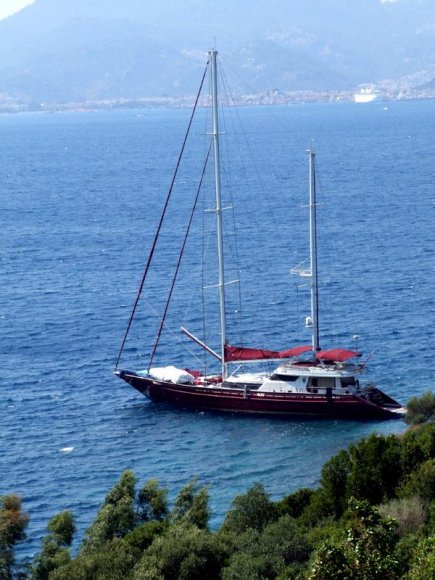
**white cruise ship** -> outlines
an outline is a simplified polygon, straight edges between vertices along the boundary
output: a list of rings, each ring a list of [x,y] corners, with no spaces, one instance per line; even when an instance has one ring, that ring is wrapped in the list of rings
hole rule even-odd
[[[374,85],[360,85],[358,92],[354,94],[354,103],[367,103],[372,102],[376,100],[382,100],[382,93],[375,89]]]

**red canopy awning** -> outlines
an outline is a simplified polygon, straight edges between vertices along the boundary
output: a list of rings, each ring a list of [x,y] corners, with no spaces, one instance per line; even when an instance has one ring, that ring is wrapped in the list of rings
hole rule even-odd
[[[343,362],[354,357],[361,356],[361,353],[354,351],[343,349],[338,348],[336,349],[332,349],[324,351],[320,351],[316,353],[316,358],[320,360],[324,360],[336,362]]]
[[[232,346],[227,344],[224,351],[225,362],[248,361],[268,359],[278,359],[296,357],[304,352],[311,351],[312,347],[307,345],[303,346],[294,347],[290,349],[282,351],[273,351],[269,350],[243,347]]]

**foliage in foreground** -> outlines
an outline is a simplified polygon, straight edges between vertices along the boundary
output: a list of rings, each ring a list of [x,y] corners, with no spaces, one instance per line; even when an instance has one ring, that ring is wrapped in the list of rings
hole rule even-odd
[[[427,391],[420,397],[414,397],[409,400],[407,407],[407,413],[405,419],[407,423],[412,425],[419,424],[429,421],[433,421],[435,418],[435,396],[431,391]]]
[[[13,494],[0,497],[0,578],[4,580],[9,580],[12,576],[12,570],[14,563],[14,545],[25,538],[25,529],[29,519],[28,515],[22,512],[22,499],[18,496]]]
[[[76,556],[72,558],[69,551],[75,529],[72,513],[64,511],[51,519],[40,552],[22,577],[34,580],[137,580],[196,579],[251,580],[274,579],[282,580],[385,579],[425,580],[435,576],[435,424],[430,423],[408,431],[401,437],[371,435],[333,457],[323,466],[320,485],[317,490],[301,489],[277,502],[272,501],[261,483],[256,483],[244,494],[235,497],[220,529],[213,532],[209,528],[208,490],[195,480],[187,484],[178,494],[172,506],[168,502],[166,491],[153,479],[138,489],[134,473],[126,471],[107,496],[93,523],[86,532]],[[14,545],[24,539],[27,516],[21,512],[21,501],[15,496],[2,497],[0,511],[0,578],[8,580],[13,577]]]

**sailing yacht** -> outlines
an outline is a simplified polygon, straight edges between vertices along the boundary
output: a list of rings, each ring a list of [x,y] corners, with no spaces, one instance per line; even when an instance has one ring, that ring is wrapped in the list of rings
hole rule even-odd
[[[311,312],[306,324],[311,328],[312,344],[300,345],[280,351],[231,345],[227,338],[222,207],[220,177],[221,165],[219,143],[220,136],[218,106],[217,51],[211,50],[208,57],[211,70],[212,131],[210,135],[214,166],[214,177],[218,276],[220,347],[217,352],[183,327],[182,332],[199,345],[218,362],[219,370],[212,374],[198,370],[181,369],[171,365],[156,368],[150,365],[144,370],[129,370],[120,367],[120,361],[153,253],[159,230],[154,241],[141,285],[118,356],[114,373],[142,394],[152,399],[193,408],[251,414],[353,418],[397,418],[404,415],[405,410],[399,403],[372,384],[364,386],[360,381],[360,376],[367,371],[359,351],[342,348],[321,349],[320,342],[318,298],[317,245],[315,152],[308,150],[309,178],[309,206],[310,260],[308,268],[296,268],[292,272],[309,280],[311,296]],[[276,365],[273,371],[257,370],[258,363],[275,361]],[[255,371],[240,373],[235,369],[255,363]]]

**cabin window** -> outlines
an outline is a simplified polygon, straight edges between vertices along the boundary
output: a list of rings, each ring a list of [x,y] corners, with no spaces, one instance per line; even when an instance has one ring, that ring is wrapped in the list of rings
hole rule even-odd
[[[270,376],[270,380],[277,380],[290,382],[294,382],[298,380],[300,376],[287,375],[274,373]]]
[[[307,391],[314,393],[320,392],[323,392],[324,389],[332,389],[335,387],[335,383],[334,378],[330,377],[320,377],[316,378],[312,378],[309,383],[307,387]]]
[[[341,385],[343,389],[356,386],[355,385],[355,378],[353,377],[347,377],[343,378],[342,376],[341,381]]]
[[[334,388],[335,386],[335,379],[331,377],[320,377],[318,380],[317,386],[320,388],[324,389],[329,388]]]

